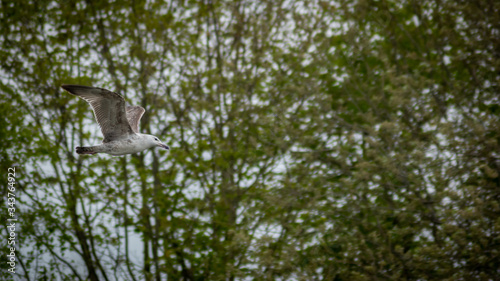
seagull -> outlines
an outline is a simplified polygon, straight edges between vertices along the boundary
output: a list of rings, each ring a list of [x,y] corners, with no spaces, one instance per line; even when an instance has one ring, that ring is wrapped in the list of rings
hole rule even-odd
[[[170,148],[156,137],[152,135],[139,133],[139,122],[145,111],[144,107],[138,106],[125,106],[125,99],[120,94],[101,88],[77,85],[62,85],[61,87],[70,94],[77,96],[89,103],[93,110],[95,118],[99,125],[104,138],[101,145],[86,147],[76,147],[76,153],[81,154],[87,154],[106,153],[112,155],[121,155],[137,153],[153,147],[160,147],[169,151]]]

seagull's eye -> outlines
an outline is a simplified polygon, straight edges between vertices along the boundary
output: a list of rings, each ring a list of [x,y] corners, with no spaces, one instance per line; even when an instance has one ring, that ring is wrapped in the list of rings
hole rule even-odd
[[[159,141],[159,139],[157,138],[155,138],[155,141]]]

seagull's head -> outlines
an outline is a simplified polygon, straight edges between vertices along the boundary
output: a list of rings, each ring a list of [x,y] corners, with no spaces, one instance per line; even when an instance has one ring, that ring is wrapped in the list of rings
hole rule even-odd
[[[170,150],[169,146],[160,141],[156,136],[151,135],[147,135],[147,138],[151,148],[157,146],[167,150]]]

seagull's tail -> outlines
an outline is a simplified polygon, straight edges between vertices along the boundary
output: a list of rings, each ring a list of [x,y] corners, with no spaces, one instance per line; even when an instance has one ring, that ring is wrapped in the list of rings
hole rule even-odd
[[[76,153],[81,154],[95,154],[98,152],[94,151],[94,147],[76,147]]]

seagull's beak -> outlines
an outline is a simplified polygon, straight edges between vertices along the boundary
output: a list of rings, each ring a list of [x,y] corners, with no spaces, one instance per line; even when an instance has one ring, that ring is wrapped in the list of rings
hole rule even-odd
[[[169,146],[163,143],[158,143],[160,144],[156,145],[166,150],[170,150]]]

